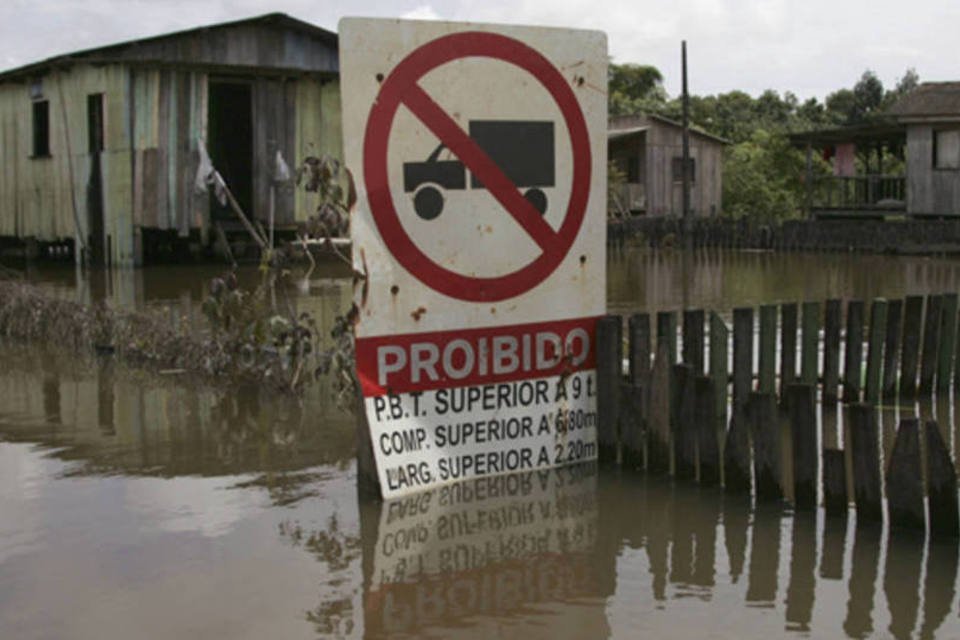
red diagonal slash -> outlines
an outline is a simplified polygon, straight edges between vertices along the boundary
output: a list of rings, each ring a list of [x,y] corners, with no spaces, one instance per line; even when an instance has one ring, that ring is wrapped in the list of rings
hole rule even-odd
[[[401,101],[481,181],[484,186],[540,247],[545,253],[553,251],[557,246],[557,234],[546,222],[540,212],[520,194],[517,186],[504,173],[500,168],[460,126],[416,83],[412,83],[404,92]]]

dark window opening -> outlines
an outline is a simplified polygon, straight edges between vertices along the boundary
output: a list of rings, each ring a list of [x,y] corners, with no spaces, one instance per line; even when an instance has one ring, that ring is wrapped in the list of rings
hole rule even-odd
[[[628,158],[626,170],[627,178],[627,183],[640,183],[640,158],[633,156]]]
[[[32,157],[50,157],[49,112],[49,102],[45,100],[32,102],[32,124],[33,138]]]
[[[674,157],[672,160],[672,178],[674,182],[683,182],[683,157]],[[687,174],[691,183],[694,183],[696,179],[696,169],[695,158],[688,158],[687,170]]]
[[[88,153],[97,153],[103,151],[104,147],[103,98],[102,92],[95,94],[91,94],[87,96],[88,117]]]

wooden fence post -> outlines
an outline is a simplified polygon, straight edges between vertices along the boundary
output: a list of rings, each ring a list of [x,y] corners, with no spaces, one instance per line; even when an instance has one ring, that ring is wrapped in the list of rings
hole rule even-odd
[[[890,526],[924,530],[925,520],[919,438],[919,421],[915,418],[901,419],[887,473],[887,493]]]
[[[847,307],[847,330],[846,335],[843,392],[843,401],[848,402],[858,402],[860,398],[861,369],[862,367],[864,302],[856,300],[850,300]]]
[[[940,339],[937,374],[937,390],[944,391],[949,390],[954,366],[954,352],[956,348],[956,340],[958,305],[958,296],[955,292],[942,295],[942,305],[939,332]]]
[[[781,305],[781,373],[780,388],[781,398],[785,397],[786,388],[797,380],[797,372],[796,361],[797,349],[798,309],[796,303],[786,303]]]
[[[841,323],[841,301],[837,299],[831,299],[826,302],[825,309],[824,339],[823,376],[823,386],[822,397],[824,403],[835,403],[839,397],[838,393],[840,362]]]
[[[901,369],[899,388],[900,399],[909,400],[915,398],[917,387],[917,377],[923,313],[923,296],[910,296],[905,299],[904,319],[902,336]]]
[[[615,462],[617,458],[617,449],[618,439],[617,428],[620,416],[620,397],[622,376],[622,321],[619,315],[607,315],[599,319],[597,326],[597,397],[598,419],[597,439],[598,443],[598,461],[603,462]]]
[[[683,479],[694,479],[696,471],[696,450],[698,434],[695,411],[695,379],[693,366],[686,363],[673,365],[673,408],[672,413],[675,417],[675,477]]]
[[[647,386],[651,368],[651,335],[650,316],[646,313],[638,313],[630,316],[628,321],[629,343],[629,380],[633,383]]]
[[[874,408],[870,405],[858,403],[849,407],[849,423],[852,457],[855,501],[857,509],[857,523],[878,522],[882,521],[881,488],[879,452],[878,427]]]
[[[623,461],[630,467],[637,469],[646,466],[649,403],[651,395],[650,381],[651,377],[651,368],[650,351],[651,347],[650,316],[645,313],[632,314],[628,321],[628,358],[629,374],[628,381],[623,384],[621,392],[622,399],[621,440],[623,447]]]
[[[817,446],[816,395],[814,386],[805,384],[794,384],[787,387],[787,403],[790,419],[793,455],[794,503],[796,510],[812,510],[817,508],[817,484],[819,477],[819,452]]]
[[[671,467],[670,438],[670,409],[671,405],[670,384],[670,371],[669,348],[665,343],[661,343],[657,350],[651,375],[648,412],[649,436],[647,440],[647,468],[648,472],[664,474],[669,472]]]
[[[925,425],[925,436],[928,482],[928,498],[930,518],[930,537],[943,538],[953,538],[960,537],[960,513],[957,502],[957,478],[955,469],[936,422],[928,421]]]
[[[754,337],[753,308],[739,308],[733,311],[733,383],[732,404],[734,417],[740,412],[740,417],[753,385],[753,347]]]
[[[724,485],[726,492],[750,495],[751,487],[749,426],[746,417],[746,406],[753,384],[752,368],[753,364],[753,308],[739,308],[734,310],[733,327],[733,384],[732,415],[723,450],[724,460]]]
[[[900,343],[902,330],[903,300],[889,300],[887,310],[887,319],[886,336],[884,346],[884,352],[882,381],[882,397],[888,399],[896,398],[899,375],[899,367]]]
[[[619,440],[622,452],[622,461],[628,468],[640,469],[645,466],[646,415],[647,411],[646,401],[648,390],[638,383],[623,381],[620,386],[620,393]]]
[[[749,395],[746,407],[746,414],[754,445],[754,465],[757,502],[779,500],[783,497],[782,485],[781,442],[781,432],[775,394],[754,392]]]
[[[668,352],[668,364],[672,367],[677,361],[677,316],[676,312],[670,311],[666,311],[657,313],[657,339],[658,349],[660,344],[666,345]]]
[[[704,375],[704,328],[705,314],[703,310],[684,310],[683,315],[683,326],[682,359],[683,363],[690,364],[693,368],[694,376]]]
[[[825,512],[829,516],[846,516],[848,509],[848,500],[846,480],[845,450],[830,448],[824,448],[822,452],[823,462],[823,485]]]
[[[819,334],[821,323],[821,307],[819,302],[805,302],[802,306],[801,370],[800,381],[804,384],[817,386],[818,381],[819,349]]]
[[[709,347],[710,361],[710,367],[709,374],[713,381],[715,410],[714,414],[716,426],[722,434],[726,432],[727,420],[729,373],[729,329],[717,313],[711,312],[710,317],[710,343]]]
[[[695,423],[698,428],[697,443],[697,449],[699,461],[699,480],[701,484],[708,486],[717,485],[720,481],[720,466],[716,409],[716,395],[713,377],[699,376],[695,380],[694,386],[695,392]]]
[[[773,305],[762,305],[760,311],[759,358],[758,391],[771,394],[776,392],[776,352],[777,340],[776,336],[777,328],[777,307]]]
[[[928,395],[932,392],[937,367],[939,339],[939,332],[943,299],[941,295],[929,295],[927,299],[927,306],[924,324],[920,369],[919,391],[921,395]]]
[[[886,328],[887,302],[882,299],[875,299],[871,306],[866,378],[865,401],[869,403],[878,403],[880,399],[882,352]]]

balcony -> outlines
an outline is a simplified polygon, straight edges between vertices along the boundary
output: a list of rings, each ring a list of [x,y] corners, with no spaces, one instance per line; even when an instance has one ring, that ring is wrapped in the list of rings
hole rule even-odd
[[[814,179],[807,193],[807,207],[811,216],[817,219],[842,218],[882,218],[888,215],[904,215],[906,211],[906,177],[902,175],[885,175],[873,174],[856,176],[828,176]]]

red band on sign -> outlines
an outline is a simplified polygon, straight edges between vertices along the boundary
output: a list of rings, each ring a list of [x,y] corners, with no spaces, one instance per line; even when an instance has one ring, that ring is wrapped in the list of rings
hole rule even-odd
[[[477,329],[363,338],[356,339],[356,362],[363,395],[369,397],[451,387],[474,386],[552,376],[595,368],[595,341],[597,317]]]
[[[588,202],[592,169],[589,137],[585,119],[569,81],[541,54],[522,42],[499,34],[482,32],[463,32],[441,37],[414,50],[396,66],[384,81],[368,118],[363,147],[364,180],[371,212],[384,243],[399,263],[416,278],[436,291],[457,299],[474,302],[495,302],[521,295],[541,283],[560,265],[575,241],[584,219]],[[511,273],[493,277],[467,276],[448,269],[431,259],[409,236],[400,218],[390,187],[387,159],[389,142],[396,114],[401,104],[408,109],[480,179],[502,208],[504,217],[512,217],[518,224],[517,233],[525,233],[539,246],[541,253],[529,263]],[[429,72],[449,62],[470,57],[490,58],[513,65],[529,73],[551,95],[562,115],[572,148],[571,194],[560,228],[555,231],[522,195],[519,190],[489,157],[417,82]]]

